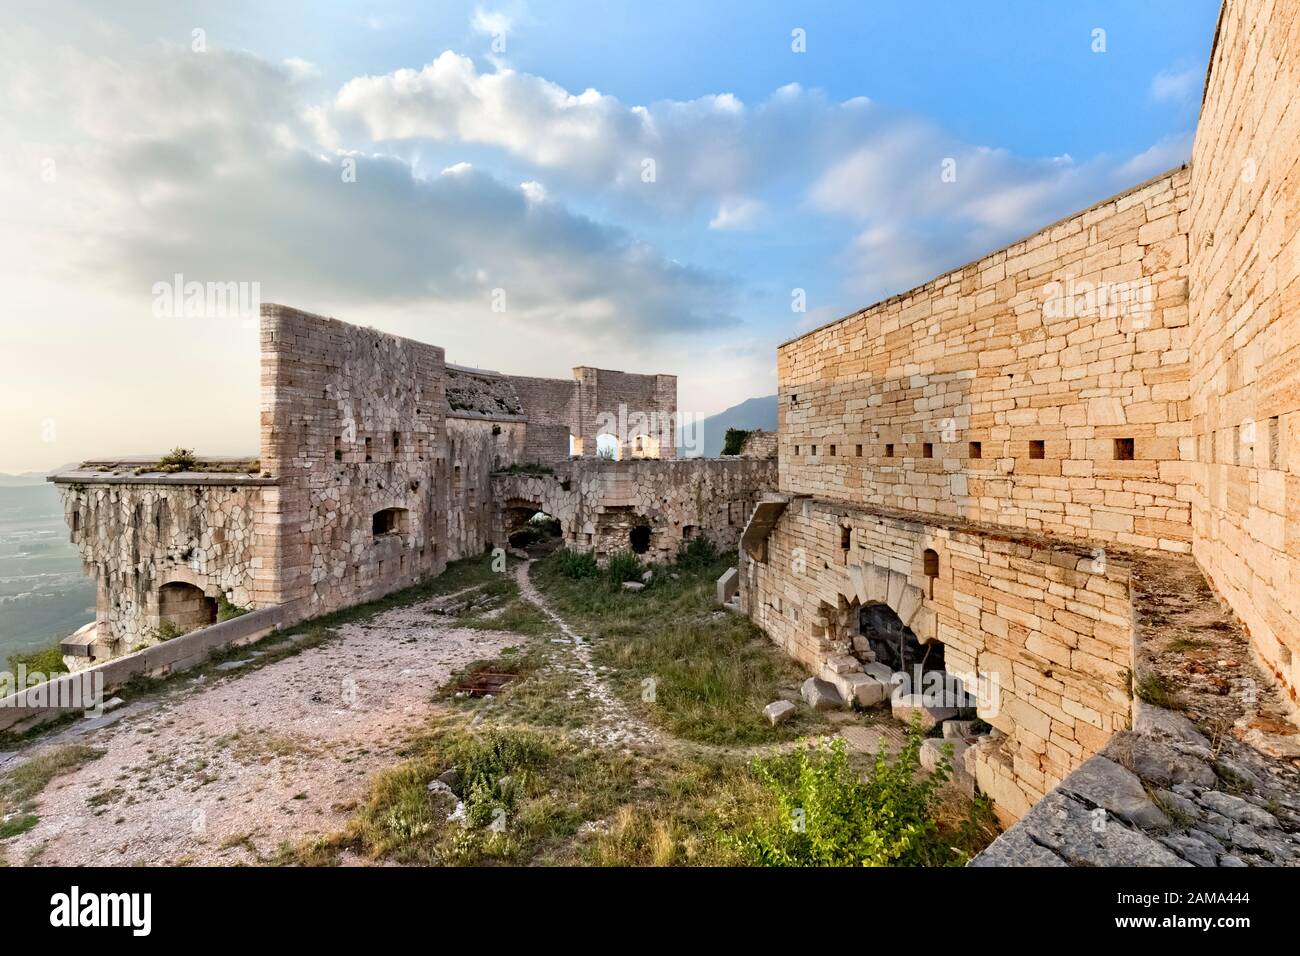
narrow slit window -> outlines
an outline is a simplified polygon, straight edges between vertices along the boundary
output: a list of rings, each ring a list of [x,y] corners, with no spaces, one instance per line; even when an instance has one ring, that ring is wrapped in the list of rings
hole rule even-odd
[[[929,442],[924,442],[922,446],[922,456],[928,459],[933,457],[933,444]]]
[[[855,451],[856,457],[862,457],[863,453],[863,447],[860,443],[855,446]]]
[[[829,456],[835,456],[837,452],[837,445],[831,444],[829,447],[829,453],[828,451]]]
[[[372,451],[372,439],[368,437],[364,439],[365,461],[368,462],[373,462]]]
[[[334,439],[334,460],[341,463],[343,456],[341,438],[336,436]]]
[[[841,549],[846,551],[850,549],[852,529],[848,526],[841,526],[840,531],[840,545]]]
[[[891,443],[885,443],[885,457],[890,458],[894,457],[894,445]]]

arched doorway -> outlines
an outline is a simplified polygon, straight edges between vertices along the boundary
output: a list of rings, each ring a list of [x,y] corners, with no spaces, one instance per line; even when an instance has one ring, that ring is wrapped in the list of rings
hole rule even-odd
[[[217,619],[217,601],[205,595],[202,589],[184,582],[171,582],[162,586],[158,593],[159,631],[167,636],[173,636],[215,623]]]
[[[882,603],[869,603],[858,608],[856,633],[853,643],[855,653],[860,655],[867,651],[874,655],[874,660],[888,667],[893,671],[910,671],[918,664],[923,672],[944,670],[944,648],[940,641],[931,641],[922,645],[915,634],[889,605]]]
[[[515,500],[508,503],[504,510],[504,529],[509,547],[530,550],[550,551],[562,541],[563,531],[560,520],[544,511],[537,503]]]

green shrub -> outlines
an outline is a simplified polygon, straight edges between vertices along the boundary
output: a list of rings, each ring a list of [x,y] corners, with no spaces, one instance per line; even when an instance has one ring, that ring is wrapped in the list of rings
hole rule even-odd
[[[644,570],[640,560],[635,553],[628,551],[619,551],[611,554],[608,559],[605,570],[607,579],[614,585],[618,585],[626,581],[640,580]]]
[[[722,452],[723,455],[736,455],[740,454],[746,440],[752,432],[747,430],[728,428],[725,434],[724,445]]]
[[[192,471],[197,464],[197,460],[192,449],[188,449],[177,447],[159,460],[157,471],[165,473]]]
[[[899,754],[890,760],[882,744],[870,772],[864,778],[850,765],[844,739],[814,742],[794,753],[756,760],[753,769],[775,800],[777,813],[759,822],[738,841],[741,854],[751,864],[772,866],[880,866],[961,865],[965,856],[947,845],[936,824],[936,792],[950,772],[945,758],[931,775],[921,774],[919,756],[924,735],[918,723],[913,725]]]
[[[48,677],[63,673],[67,671],[59,645],[36,651],[11,654],[8,659],[9,673],[16,675],[20,664],[24,666],[27,674],[40,673]]]
[[[679,550],[676,561],[677,565],[684,570],[701,570],[714,563],[719,557],[717,549],[709,539],[701,536],[697,536],[683,543]]]
[[[246,608],[241,608],[233,604],[223,592],[217,599],[218,610],[217,611],[217,622],[221,622],[241,616],[248,613],[250,609]]]
[[[601,573],[594,553],[579,551],[567,547],[556,552],[554,559],[558,570],[566,577],[576,579],[597,577]]]

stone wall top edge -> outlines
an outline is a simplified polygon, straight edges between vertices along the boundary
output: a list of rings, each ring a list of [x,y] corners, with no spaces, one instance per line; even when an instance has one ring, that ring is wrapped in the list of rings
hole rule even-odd
[[[260,307],[260,316],[263,321],[273,321],[281,318],[302,319],[328,326],[338,326],[353,332],[366,332],[378,336],[436,352],[445,365],[445,347],[388,332],[369,326],[362,326],[333,317],[310,312],[290,306],[276,303],[263,303]]]
[[[1190,163],[1183,163],[1049,223],[1028,234],[987,252],[961,265],[943,272],[923,283],[855,310],[779,343],[776,348],[778,352],[807,338],[848,320],[882,308],[890,304],[919,295],[938,284],[952,279],[973,266],[1070,221],[1117,200],[1148,187],[1164,179],[1171,179],[1180,173],[1190,169]]]
[[[280,483],[279,478],[236,474],[193,472],[184,472],[172,474],[148,473],[141,475],[121,475],[108,472],[84,471],[70,471],[48,476],[46,480],[55,484],[102,485],[144,485],[214,487],[239,486],[274,486]]]

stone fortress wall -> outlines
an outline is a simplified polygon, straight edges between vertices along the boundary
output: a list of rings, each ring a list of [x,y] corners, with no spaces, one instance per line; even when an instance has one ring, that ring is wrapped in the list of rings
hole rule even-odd
[[[1174,169],[949,274],[787,343],[779,348],[780,493],[759,504],[743,537],[741,606],[779,643],[816,673],[835,668],[856,629],[857,605],[887,603],[918,636],[942,644],[949,671],[999,677],[1002,709],[980,714],[1006,736],[975,753],[975,774],[1005,820],[1019,817],[1130,721],[1129,672],[1134,651],[1132,567],[1173,552],[1195,556],[1187,574],[1205,574],[1248,630],[1254,649],[1294,700],[1300,607],[1291,584],[1300,558],[1300,414],[1300,278],[1297,58],[1300,3],[1230,0],[1224,5],[1191,166]],[[882,597],[867,587],[883,567],[891,583]]]
[[[775,469],[711,468],[712,463],[639,460],[675,456],[676,378],[579,367],[571,380],[526,378],[446,364],[443,349],[278,305],[265,305],[261,317],[262,402],[260,459],[237,462],[202,461],[193,472],[163,473],[154,461],[91,463],[52,479],[61,487],[73,539],[98,586],[96,627],[63,645],[78,666],[112,657],[240,610],[279,607],[286,624],[379,597],[441,571],[450,562],[505,543],[499,474],[524,465],[535,474],[560,469],[585,491],[579,506],[554,509],[569,517],[564,536],[572,547],[610,549],[616,523],[631,515],[654,526],[653,559],[697,528],[732,547],[761,483],[770,488]],[[617,433],[619,462],[597,456],[596,436],[601,431]],[[666,446],[637,422],[665,425]],[[570,459],[570,438],[585,453]],[[626,548],[628,527],[616,524]]]
[[[493,538],[503,541],[532,515],[540,511],[559,520],[567,547],[593,552],[602,560],[615,552],[634,551],[650,562],[673,561],[681,547],[694,537],[705,537],[721,550],[735,549],[747,520],[759,498],[775,486],[775,463],[767,459],[711,459],[598,461],[577,460],[556,465],[552,474],[494,474],[493,493],[499,525]]]
[[[1246,4],[1232,0],[1222,8],[1193,154],[1190,235],[1191,265],[1191,430],[1194,444],[1193,553],[1217,592],[1225,598],[1244,623],[1263,662],[1295,700],[1300,681],[1300,487],[1300,160],[1300,7],[1294,0]]]

